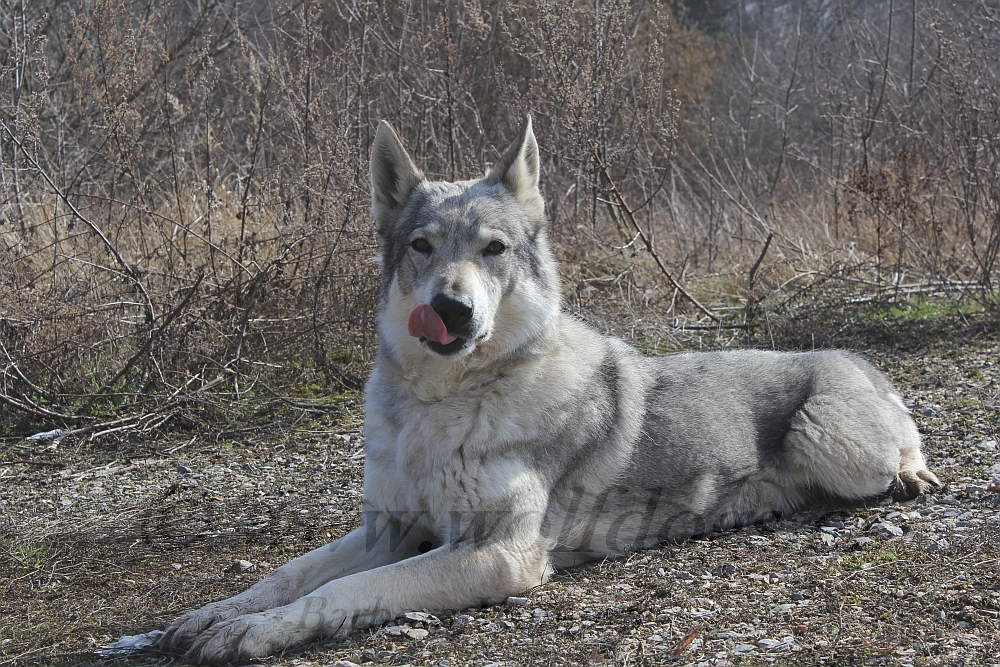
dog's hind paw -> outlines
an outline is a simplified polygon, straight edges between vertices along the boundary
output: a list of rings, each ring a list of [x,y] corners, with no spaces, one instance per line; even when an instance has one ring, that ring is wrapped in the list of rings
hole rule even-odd
[[[933,472],[927,469],[917,470],[900,470],[893,482],[889,491],[891,496],[896,500],[909,500],[930,492],[935,489],[941,489],[943,485]]]

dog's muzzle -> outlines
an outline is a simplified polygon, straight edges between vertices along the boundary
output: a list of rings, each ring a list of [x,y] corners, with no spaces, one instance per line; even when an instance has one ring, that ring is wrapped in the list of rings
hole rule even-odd
[[[464,348],[471,337],[468,328],[473,316],[473,305],[471,300],[460,297],[456,298],[440,294],[432,299],[431,304],[420,304],[411,313],[408,324],[408,330],[411,336],[417,337],[436,353],[447,356],[455,353]]]

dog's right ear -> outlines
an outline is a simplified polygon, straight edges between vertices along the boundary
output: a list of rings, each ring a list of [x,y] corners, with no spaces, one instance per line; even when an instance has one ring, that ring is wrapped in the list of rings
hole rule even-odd
[[[372,186],[372,208],[377,228],[380,234],[392,223],[406,202],[414,187],[424,179],[424,175],[416,166],[394,131],[386,121],[382,120],[379,124],[372,149],[370,170]]]

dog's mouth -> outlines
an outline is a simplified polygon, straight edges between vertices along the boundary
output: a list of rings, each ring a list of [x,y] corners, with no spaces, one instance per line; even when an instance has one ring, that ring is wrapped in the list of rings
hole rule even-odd
[[[412,311],[408,323],[408,331],[410,335],[416,337],[432,351],[443,356],[447,356],[455,354],[462,350],[469,343],[469,338],[461,337],[450,331],[441,317],[432,307],[426,304],[421,304]]]
[[[434,352],[443,356],[449,356],[455,354],[465,347],[468,342],[468,339],[456,337],[449,343],[445,344],[437,341],[431,340],[424,336],[419,337],[420,342],[426,344],[428,348]]]

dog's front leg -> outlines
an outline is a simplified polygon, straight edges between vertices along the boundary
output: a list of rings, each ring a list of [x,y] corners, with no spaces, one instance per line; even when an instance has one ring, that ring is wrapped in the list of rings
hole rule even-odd
[[[245,591],[228,599],[212,603],[181,616],[171,623],[160,640],[160,647],[172,650],[187,650],[204,631],[221,622],[246,614],[283,606],[300,598],[332,580],[408,558],[418,553],[419,545],[430,535],[419,513],[393,513],[365,512],[365,521],[363,525],[342,538],[308,553],[282,566]]]
[[[408,610],[460,608],[500,601],[543,582],[548,572],[547,551],[540,540],[529,541],[508,539],[477,544],[474,540],[458,542],[397,563],[362,572],[332,581],[291,604],[259,613],[246,615],[215,625],[197,638],[186,658],[196,662],[238,662],[266,656],[292,645],[320,637],[346,633],[393,617]]]

